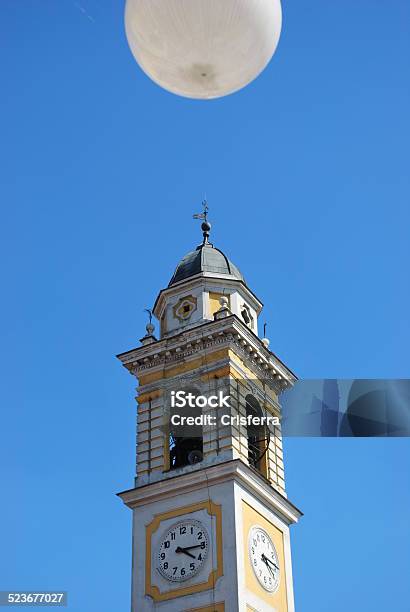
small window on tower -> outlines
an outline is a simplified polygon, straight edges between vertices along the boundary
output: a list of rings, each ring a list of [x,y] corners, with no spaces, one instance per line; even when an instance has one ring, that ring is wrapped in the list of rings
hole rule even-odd
[[[262,410],[257,400],[251,395],[247,395],[245,399],[246,403],[246,416],[250,420],[247,426],[248,460],[250,465],[259,471],[263,476],[267,477],[267,458],[266,456],[270,440],[270,432],[266,425],[258,424],[258,420],[263,416]]]
[[[246,325],[248,325],[252,330],[253,328],[253,318],[250,311],[249,307],[245,304],[243,304],[241,311],[241,315]]]

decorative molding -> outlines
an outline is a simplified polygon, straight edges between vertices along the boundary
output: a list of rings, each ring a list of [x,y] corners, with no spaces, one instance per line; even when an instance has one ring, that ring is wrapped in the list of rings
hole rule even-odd
[[[215,503],[210,500],[205,501],[179,508],[163,513],[155,515],[153,519],[146,527],[146,547],[145,570],[145,594],[153,598],[154,601],[163,601],[187,595],[191,595],[214,587],[217,581],[223,574],[223,551],[222,528],[222,510],[220,505]],[[210,572],[207,581],[185,587],[181,587],[164,592],[161,592],[157,586],[152,584],[152,578],[151,574],[152,564],[151,560],[152,556],[152,548],[151,544],[152,536],[158,529],[163,521],[173,518],[180,517],[201,510],[206,510],[210,516],[215,517],[216,525],[216,530],[215,534],[216,542],[216,549],[217,567]]]
[[[187,295],[180,298],[176,304],[172,308],[174,317],[181,321],[189,320],[192,314],[197,308],[197,298],[192,295]],[[188,310],[185,315],[185,307],[187,306]]]
[[[201,356],[206,357],[207,352],[222,346],[226,346],[233,349],[254,372],[256,377],[262,377],[275,383],[278,390],[282,390],[295,382],[296,377],[276,356],[265,347],[260,339],[234,314],[224,319],[205,323],[167,339],[162,340],[147,346],[143,346],[118,356],[124,366],[136,377],[143,373],[160,371],[167,367]]]
[[[187,473],[119,493],[118,495],[127,506],[133,509],[151,502],[167,499],[171,496],[179,497],[184,494],[227,481],[233,480],[246,489],[260,501],[282,518],[288,524],[296,523],[302,515],[301,511],[293,505],[290,501],[274,488],[257,473],[239,459],[235,459]]]

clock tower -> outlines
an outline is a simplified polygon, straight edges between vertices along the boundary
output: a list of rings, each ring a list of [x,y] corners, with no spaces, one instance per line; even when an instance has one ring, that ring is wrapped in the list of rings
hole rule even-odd
[[[263,305],[247,284],[239,269],[209,241],[210,226],[206,212],[196,216],[202,219],[203,240],[201,244],[181,259],[167,287],[160,291],[152,311],[159,322],[159,339],[155,335],[151,317],[140,346],[119,355],[120,362],[138,379],[137,402],[136,475],[134,488],[118,494],[133,514],[132,575],[132,612],[159,610],[166,612],[294,612],[294,605],[289,528],[302,514],[288,499],[285,488],[279,401],[280,392],[295,382],[295,376],[269,348],[269,341],[258,334],[258,319]]]

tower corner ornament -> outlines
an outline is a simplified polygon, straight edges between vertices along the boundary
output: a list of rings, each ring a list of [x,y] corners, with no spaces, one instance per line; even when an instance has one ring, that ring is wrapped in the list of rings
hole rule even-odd
[[[208,204],[204,199],[202,212],[193,216],[202,221],[203,242],[180,260],[167,287],[160,290],[153,309],[145,309],[149,319],[141,345],[118,355],[119,360],[137,380],[137,432],[135,484],[132,488],[117,494],[133,512],[132,612],[154,611],[159,603],[164,611],[221,611],[254,610],[294,612],[294,602],[289,529],[303,514],[288,500],[285,485],[281,424],[280,392],[296,382],[296,376],[269,348],[264,324],[262,338],[257,331],[262,303],[249,287],[240,271],[223,252],[209,242]],[[159,336],[154,337],[153,317],[158,320]],[[232,592],[232,584],[238,584],[238,589]]]

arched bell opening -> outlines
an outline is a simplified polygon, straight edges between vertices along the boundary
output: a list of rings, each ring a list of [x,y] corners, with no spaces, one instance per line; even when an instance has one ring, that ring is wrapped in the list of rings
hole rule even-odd
[[[259,403],[254,396],[248,394],[245,399],[246,405],[247,427],[247,435],[248,457],[249,465],[256,469],[267,479],[268,474],[268,468],[267,453],[270,441],[270,433],[269,429],[263,422],[263,413]]]
[[[170,433],[170,469],[175,469],[189,465],[193,465],[202,461],[203,459],[203,441],[201,437],[197,437],[187,438],[174,436]]]
[[[202,417],[202,408],[195,405],[191,406],[188,404],[183,407],[171,407],[169,427],[169,470],[197,464],[203,460],[203,429],[201,424],[186,424],[176,425],[172,424],[172,415],[176,415],[186,417]],[[201,393],[195,388],[184,388],[185,396],[191,394],[195,397]]]

